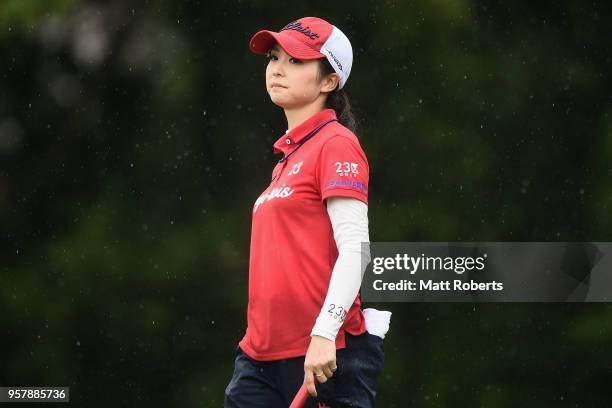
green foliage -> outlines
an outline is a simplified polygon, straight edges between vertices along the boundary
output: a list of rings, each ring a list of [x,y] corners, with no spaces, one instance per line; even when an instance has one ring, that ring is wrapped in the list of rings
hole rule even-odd
[[[7,29],[0,31],[0,39],[7,31],[20,30],[25,35],[40,23],[42,19],[49,16],[51,13],[56,14],[65,14],[73,10],[78,3],[78,0],[49,0],[45,1],[29,0],[3,0],[0,6],[0,26]]]

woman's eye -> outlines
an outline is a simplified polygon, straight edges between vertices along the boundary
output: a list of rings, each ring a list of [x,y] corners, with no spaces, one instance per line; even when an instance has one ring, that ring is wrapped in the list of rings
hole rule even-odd
[[[269,61],[276,61],[278,60],[278,56],[270,53],[265,55]],[[292,57],[291,59],[290,57],[290,62],[293,63],[298,64],[302,64],[302,60],[298,59]]]

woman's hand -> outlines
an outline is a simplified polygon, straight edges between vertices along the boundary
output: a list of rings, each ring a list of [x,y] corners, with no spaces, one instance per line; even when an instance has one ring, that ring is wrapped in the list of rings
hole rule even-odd
[[[312,336],[310,344],[305,357],[304,368],[305,373],[304,382],[306,383],[309,394],[313,397],[317,397],[317,392],[315,386],[315,378],[320,383],[324,383],[333,376],[333,372],[337,370],[336,359],[336,347],[335,342],[323,337],[314,335]]]

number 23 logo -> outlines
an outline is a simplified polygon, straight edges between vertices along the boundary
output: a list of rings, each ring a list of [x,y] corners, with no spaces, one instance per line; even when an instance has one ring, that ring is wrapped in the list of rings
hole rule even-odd
[[[329,310],[327,311],[331,317],[332,317],[337,320],[339,319],[342,323],[344,321],[347,314],[347,312],[342,306],[338,306],[334,304],[330,304],[329,306],[330,306]]]
[[[288,176],[290,176],[299,173],[300,170],[303,163],[303,161],[298,162],[300,163],[295,164],[291,170],[287,175]]]
[[[348,162],[335,162],[334,164],[336,167],[336,173],[339,173],[340,176],[344,176],[355,177],[359,174],[358,167],[358,163]]]

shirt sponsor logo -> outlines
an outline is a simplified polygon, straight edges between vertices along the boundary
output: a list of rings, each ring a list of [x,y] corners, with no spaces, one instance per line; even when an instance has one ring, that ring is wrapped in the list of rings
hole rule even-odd
[[[366,183],[359,182],[348,180],[344,179],[346,180],[331,180],[327,181],[325,185],[325,189],[328,189],[338,187],[344,187],[355,188],[363,191],[367,191],[368,187]]]
[[[270,190],[263,193],[255,202],[253,212],[256,212],[260,205],[271,200],[278,198],[286,198],[292,195],[294,191],[291,187],[286,187],[284,183],[281,187],[274,188]]]

